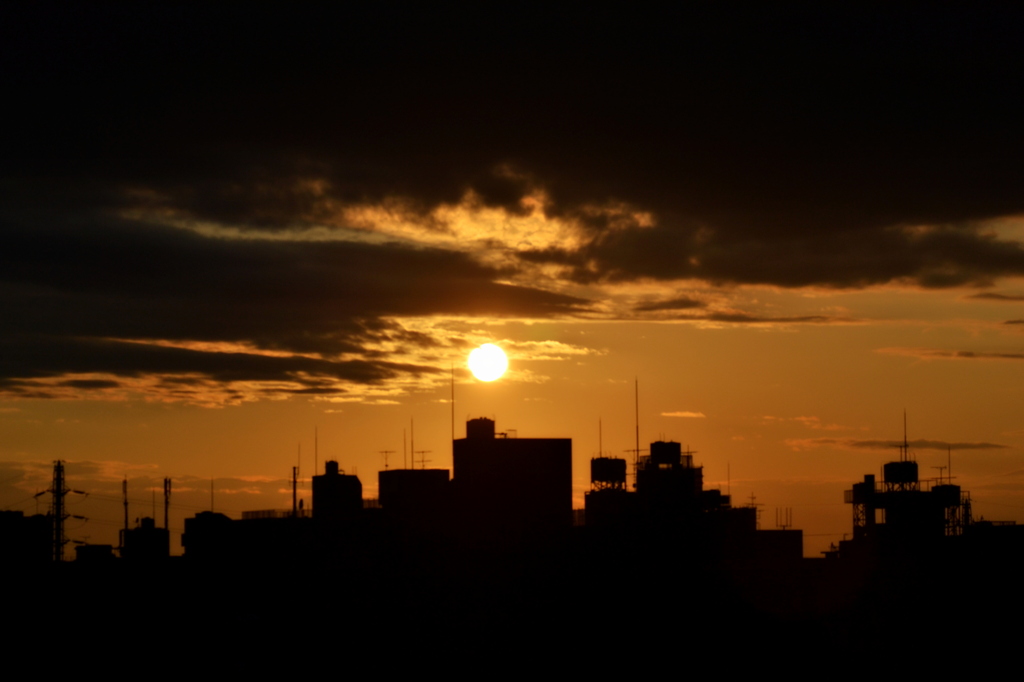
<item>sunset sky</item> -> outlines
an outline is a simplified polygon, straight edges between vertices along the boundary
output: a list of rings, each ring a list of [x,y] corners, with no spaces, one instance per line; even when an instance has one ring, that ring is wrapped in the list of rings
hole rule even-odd
[[[6,128],[0,161],[0,507],[35,513],[55,459],[67,459],[71,485],[90,494],[72,500],[71,538],[116,544],[122,478],[128,475],[133,517],[149,515],[163,476],[174,479],[172,530],[211,503],[228,514],[290,505],[287,479],[300,454],[306,499],[318,430],[318,464],[334,458],[375,497],[377,470],[402,465],[403,429],[434,467],[451,468],[451,366],[455,368],[457,438],[467,417],[489,416],[521,437],[572,437],[575,507],[582,507],[602,423],[604,453],[625,458],[634,441],[634,379],[639,381],[640,446],[663,437],[693,448],[709,485],[763,505],[762,528],[775,527],[775,509],[789,508],[811,556],[851,531],[851,511],[841,492],[897,455],[905,408],[912,451],[929,479],[951,458],[954,481],[971,491],[975,516],[1024,521],[1024,9],[1007,4],[876,9],[723,5],[645,14],[585,6],[491,9],[262,10],[249,7],[32,4],[0,9]],[[509,353],[510,371],[494,384],[473,380],[465,365],[469,350],[490,341]]]

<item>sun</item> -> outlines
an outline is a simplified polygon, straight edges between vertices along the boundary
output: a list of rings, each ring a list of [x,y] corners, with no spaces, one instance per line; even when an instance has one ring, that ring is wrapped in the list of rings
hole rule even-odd
[[[480,381],[491,382],[501,377],[508,368],[508,360],[503,350],[496,345],[488,343],[482,345],[471,352],[468,358],[468,365],[474,376]]]

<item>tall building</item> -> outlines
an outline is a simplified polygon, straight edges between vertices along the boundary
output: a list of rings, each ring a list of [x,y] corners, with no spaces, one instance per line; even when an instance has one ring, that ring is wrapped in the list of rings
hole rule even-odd
[[[467,438],[454,440],[454,471],[453,482],[456,517],[462,529],[474,540],[499,546],[514,543],[544,542],[570,529],[572,520],[572,441],[568,438],[510,438],[506,433],[496,433],[494,421],[485,417],[467,421]]]
[[[157,528],[154,519],[150,517],[145,517],[137,522],[136,529],[123,529],[121,556],[126,559],[144,561],[155,561],[166,559],[170,556],[170,532],[165,528]]]
[[[600,457],[591,460],[591,489],[586,495],[586,524],[592,540],[630,546],[630,551],[655,552],[662,558],[683,551],[690,561],[793,562],[802,557],[802,531],[789,529],[765,531],[758,529],[756,507],[732,507],[730,496],[716,489],[704,489],[703,468],[694,463],[693,454],[674,441],[657,441],[650,444],[649,454],[637,459],[635,473],[635,491],[628,491],[626,484],[627,465],[624,459]]]
[[[450,490],[449,471],[445,469],[392,469],[378,472],[379,503],[387,519],[401,530],[422,533],[434,533],[441,532],[448,521],[448,507]]]
[[[363,507],[361,482],[357,476],[345,474],[339,470],[338,462],[332,460],[325,463],[325,474],[313,476],[313,518],[318,521],[332,522],[355,519],[361,514]]]
[[[900,447],[900,460],[883,465],[883,480],[877,484],[874,475],[865,475],[863,482],[857,483],[845,495],[845,502],[853,506],[853,539],[839,543],[841,553],[848,555],[878,552],[884,555],[917,552],[934,548],[946,538],[962,536],[972,523],[970,494],[948,480],[924,481],[919,479],[918,463],[911,458],[906,443]]]

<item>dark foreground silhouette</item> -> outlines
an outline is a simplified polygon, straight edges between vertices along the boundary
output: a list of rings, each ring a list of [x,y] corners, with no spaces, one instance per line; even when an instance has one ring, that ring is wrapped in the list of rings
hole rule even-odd
[[[39,535],[41,517],[3,520],[8,555],[7,585],[33,596],[44,613],[61,603],[91,613],[145,612],[149,605],[167,614],[157,627],[166,634],[175,624],[208,632],[271,629],[280,636],[336,638],[369,649],[399,647],[404,651],[514,649],[580,654],[592,662],[610,654],[615,641],[639,642],[655,656],[684,647],[723,653],[757,647],[808,647],[823,651],[853,646],[931,645],[954,632],[958,642],[989,646],[1017,633],[1015,622],[1022,603],[1016,584],[1022,557],[1021,526],[976,522],[970,518],[969,498],[949,482],[919,482],[916,464],[905,458],[886,469],[880,484],[868,477],[847,494],[854,516],[854,537],[821,559],[803,559],[800,530],[758,531],[753,507],[732,507],[727,495],[703,489],[702,470],[677,443],[656,442],[636,463],[636,490],[627,490],[624,460],[594,458],[583,524],[571,510],[571,442],[567,439],[516,439],[497,434],[490,419],[469,422],[466,438],[455,442],[454,478],[444,470],[393,470],[380,472],[380,504],[365,505],[360,482],[331,463],[313,481],[313,514],[248,513],[241,521],[207,511],[186,520],[183,557],[168,557],[168,534],[148,519],[124,535],[119,559],[107,548],[79,551],[75,562],[52,562]]]

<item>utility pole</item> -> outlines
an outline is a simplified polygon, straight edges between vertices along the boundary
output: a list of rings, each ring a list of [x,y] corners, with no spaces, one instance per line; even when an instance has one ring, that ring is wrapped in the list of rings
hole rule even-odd
[[[64,522],[69,516],[65,509],[64,498],[71,491],[66,487],[64,465],[61,460],[56,460],[54,464],[53,479],[50,492],[52,496],[51,513],[53,525],[53,561],[58,562],[64,562],[64,548],[67,542],[64,532]]]

